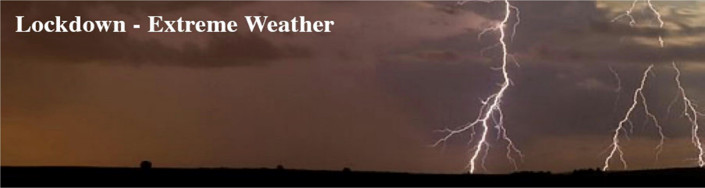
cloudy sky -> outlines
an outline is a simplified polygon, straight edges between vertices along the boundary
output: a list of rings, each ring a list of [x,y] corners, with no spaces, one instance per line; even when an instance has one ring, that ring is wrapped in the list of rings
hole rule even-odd
[[[159,167],[273,167],[280,164],[288,168],[340,170],[346,166],[356,170],[456,173],[465,171],[470,148],[466,135],[454,138],[443,148],[428,147],[443,136],[433,130],[462,125],[474,119],[481,105],[480,100],[497,90],[502,75],[492,68],[499,65],[501,55],[497,49],[482,50],[495,45],[498,35],[490,33],[478,38],[480,32],[498,21],[504,15],[502,2],[470,2],[460,5],[455,2],[15,2],[2,2],[2,165],[136,166],[140,160],[150,160]],[[644,91],[648,104],[664,126],[666,142],[658,161],[654,149],[659,139],[657,131],[638,108],[634,114],[628,137],[622,137],[625,156],[632,169],[695,166],[696,149],[690,143],[690,126],[680,113],[681,103],[675,103],[669,114],[668,106],[677,94],[671,62],[675,61],[683,70],[682,82],[697,104],[705,105],[705,2],[654,2],[666,23],[660,30],[652,14],[641,2],[633,13],[638,24],[630,28],[627,19],[610,20],[629,8],[632,2],[513,2],[521,12],[521,21],[509,50],[519,63],[508,67],[513,83],[503,104],[506,129],[525,156],[519,170],[546,170],[561,172],[581,168],[601,167],[611,140],[612,131],[624,114],[644,69],[651,64],[656,65]],[[130,30],[126,33],[15,33],[17,15],[30,19],[47,20],[55,16],[71,17],[79,15],[86,19],[118,19],[146,24],[148,15],[200,20],[236,20],[242,27],[237,33],[150,33]],[[267,15],[274,19],[290,19],[295,16],[305,16],[310,19],[336,20],[331,33],[250,33],[243,18],[248,15]],[[505,157],[504,144],[492,138],[486,173],[510,172],[512,167]],[[610,66],[621,76],[621,93],[617,80],[610,71]],[[664,36],[665,48],[659,48],[657,36]]]

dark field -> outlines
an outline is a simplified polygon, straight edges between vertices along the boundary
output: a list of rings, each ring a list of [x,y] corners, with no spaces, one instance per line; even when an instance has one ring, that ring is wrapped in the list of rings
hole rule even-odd
[[[422,174],[350,171],[321,171],[274,169],[228,169],[224,168],[194,169],[160,168],[145,169],[135,168],[68,167],[1,167],[1,186],[696,186],[700,187],[705,186],[705,168],[686,168],[632,171],[608,172],[603,172],[596,170],[579,170],[568,173],[553,174],[545,172],[519,172],[511,174],[501,175],[438,174]]]

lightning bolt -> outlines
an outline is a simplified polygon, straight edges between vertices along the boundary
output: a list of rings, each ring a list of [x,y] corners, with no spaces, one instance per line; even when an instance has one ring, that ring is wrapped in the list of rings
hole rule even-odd
[[[671,108],[677,101],[679,97],[682,99],[684,107],[683,112],[684,116],[687,118],[691,125],[691,141],[698,151],[697,160],[698,166],[702,167],[705,166],[705,150],[699,136],[699,128],[698,117],[705,115],[704,113],[697,111],[696,105],[692,101],[687,95],[685,90],[680,81],[681,72],[674,61],[672,64],[673,69],[676,71],[676,75],[674,79],[678,87],[679,93],[668,106],[668,114]],[[629,121],[629,117],[637,103],[637,97],[640,97],[643,104],[645,113],[653,120],[658,130],[661,137],[660,142],[657,146],[657,160],[660,153],[661,153],[665,136],[662,132],[662,128],[653,114],[649,112],[645,98],[643,94],[643,88],[648,74],[653,66],[652,64],[646,71],[642,80],[641,87],[635,91],[633,104],[628,110],[625,118],[621,121],[613,136],[612,150],[610,154],[605,160],[603,170],[609,169],[609,161],[613,158],[615,154],[619,154],[620,159],[626,170],[627,167],[626,162],[623,157],[623,153],[619,145],[619,133],[622,131],[624,123]],[[613,19],[613,22],[623,17],[628,17],[630,20],[628,25],[633,26],[636,22],[631,14],[635,7],[638,0],[634,0],[630,8],[622,14]],[[651,0],[646,0],[647,6],[654,14],[659,24],[659,29],[663,29],[665,23],[662,19],[662,16],[652,3]],[[658,35],[659,46],[664,49],[664,41],[662,35]]]
[[[632,3],[630,8],[623,13],[612,19],[611,22],[614,22],[620,19],[625,17],[629,19],[629,23],[628,21],[629,26],[633,27],[636,25],[636,21],[632,14],[635,9],[637,4],[639,0],[634,0]],[[647,7],[654,13],[659,24],[659,28],[662,30],[665,24],[659,11],[656,9],[651,0],[646,0]],[[662,49],[664,46],[664,41],[662,35],[659,35],[658,38],[659,45]]]
[[[446,142],[455,135],[463,133],[467,131],[472,131],[468,142],[473,143],[475,134],[475,130],[478,126],[481,128],[479,140],[476,141],[472,150],[472,155],[469,160],[468,165],[469,169],[469,173],[475,173],[479,165],[484,169],[484,162],[488,153],[490,145],[488,141],[489,130],[493,127],[497,130],[498,137],[504,140],[507,144],[506,148],[507,150],[506,156],[517,170],[517,162],[512,156],[513,153],[517,155],[523,159],[523,154],[509,137],[503,123],[503,113],[501,107],[502,100],[511,83],[508,71],[508,61],[510,57],[506,40],[507,37],[506,26],[513,12],[512,10],[516,10],[517,21],[513,27],[513,33],[509,37],[513,38],[519,20],[520,22],[518,9],[512,5],[508,0],[504,0],[504,17],[498,24],[481,32],[478,37],[480,37],[487,32],[492,31],[496,31],[499,33],[498,44],[502,51],[502,64],[500,68],[503,80],[498,91],[492,94],[482,101],[479,114],[475,120],[457,129],[446,129],[439,131],[447,134],[440,139],[433,145],[434,147]]]
[[[628,109],[623,119],[619,122],[618,126],[615,130],[612,138],[611,151],[609,155],[604,162],[603,170],[607,170],[610,166],[610,162],[615,156],[617,154],[625,170],[628,167],[625,159],[624,158],[624,153],[620,145],[620,137],[622,132],[626,132],[625,124],[627,124],[631,115],[639,103],[639,98],[641,98],[645,111],[648,116],[652,118],[660,131],[660,126],[654,115],[650,113],[646,104],[646,100],[643,94],[643,90],[649,75],[652,71],[654,65],[652,63],[644,72],[641,81],[640,85],[634,92],[633,96],[632,105]],[[659,148],[662,146],[663,138],[663,134],[662,133],[662,142],[656,147]]]
[[[663,29],[665,23],[664,22],[661,17],[662,17],[660,13],[655,8],[651,2],[651,0],[647,0],[647,4],[649,8],[656,16],[657,20],[659,23],[659,28],[662,29]],[[662,49],[664,46],[664,41],[662,36],[660,34],[658,37],[659,44]]]
[[[634,0],[631,5],[631,7],[622,14],[619,15],[611,20],[611,22],[614,22],[624,17],[627,17],[629,20],[629,25],[633,27],[636,23],[636,21],[632,15],[631,13],[632,13],[635,8],[638,1],[639,0]]]
[[[699,152],[697,157],[698,165],[701,167],[705,166],[705,150],[701,141],[699,137],[699,131],[698,116],[705,115],[701,112],[697,111],[695,105],[692,101],[687,95],[685,90],[681,83],[680,79],[681,73],[680,69],[678,68],[675,62],[671,63],[676,73],[675,82],[676,82],[682,98],[684,105],[684,114],[687,118],[691,124],[691,141],[695,146]]]
[[[659,157],[662,152],[664,142],[666,137],[663,133],[663,128],[654,114],[650,112],[649,108],[647,104],[646,98],[643,94],[643,85],[638,91],[638,97],[641,98],[641,102],[643,105],[645,114],[653,121],[656,128],[657,128],[660,139],[659,144],[654,148],[657,150],[656,155],[656,161],[658,161]],[[617,88],[614,90],[617,94],[614,103],[613,107],[613,111],[616,111],[618,102],[621,94],[622,86],[622,82],[620,77],[617,71],[610,66],[607,66],[615,78],[617,82]],[[632,133],[633,126],[630,121],[626,121],[630,126],[629,132]],[[614,137],[612,146],[619,146],[618,141],[614,145]],[[642,83],[646,81],[643,77]],[[635,105],[636,101],[633,101],[633,105]],[[630,111],[634,110],[631,107],[629,110]],[[621,149],[617,150],[621,152]],[[625,134],[626,138],[628,136]],[[627,112],[630,113],[632,112]]]

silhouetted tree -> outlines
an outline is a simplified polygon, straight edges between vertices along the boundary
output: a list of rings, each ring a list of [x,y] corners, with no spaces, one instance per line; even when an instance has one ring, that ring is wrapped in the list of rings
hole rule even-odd
[[[276,169],[279,170],[284,170],[284,167],[281,165],[277,165]]]
[[[348,167],[344,167],[346,168],[343,168],[343,172],[346,173],[352,172],[350,171],[352,170]]]
[[[573,171],[572,174],[575,175],[591,175],[602,174],[603,172],[600,168],[596,168],[592,169],[593,168],[590,168],[586,169],[578,169]]]
[[[152,163],[149,161],[142,161],[140,164],[140,168],[146,170],[151,169],[152,167]]]

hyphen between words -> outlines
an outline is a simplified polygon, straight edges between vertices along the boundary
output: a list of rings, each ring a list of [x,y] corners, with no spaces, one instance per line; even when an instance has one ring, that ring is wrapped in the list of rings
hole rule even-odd
[[[56,15],[54,20],[48,20],[44,21],[36,20],[27,25],[23,21],[24,16],[16,16],[17,20],[17,28],[16,32],[126,32],[125,25],[125,21],[119,20],[82,20],[80,16],[76,16],[71,20],[65,20]],[[303,16],[294,17],[289,20],[272,20],[267,16],[244,16],[250,31],[251,32],[311,32],[315,33],[322,32],[331,32],[331,28],[335,23],[331,20],[317,21],[319,20],[309,21]],[[177,32],[205,32],[209,33],[216,32],[238,32],[238,23],[233,20],[229,20],[225,21],[221,20],[185,20],[181,17],[174,20],[166,20],[161,16],[148,16],[149,20],[149,28],[148,32],[153,32],[157,33],[166,32],[172,33]],[[138,29],[142,27],[138,24],[134,24],[132,29]]]

